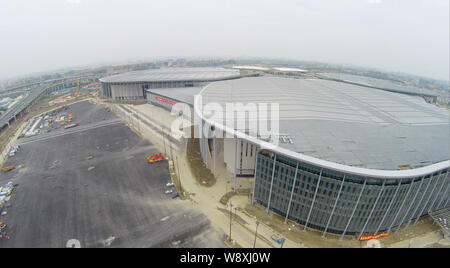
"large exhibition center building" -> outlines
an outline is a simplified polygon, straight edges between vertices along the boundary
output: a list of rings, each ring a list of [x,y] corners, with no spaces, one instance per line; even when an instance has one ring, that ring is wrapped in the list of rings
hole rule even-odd
[[[208,76],[210,80],[224,80],[196,85],[189,89],[148,89],[149,102],[170,109],[176,102],[185,102],[194,109],[198,129],[203,131],[200,137],[200,149],[204,164],[217,177],[217,167],[221,165],[234,177],[234,190],[238,188],[236,178],[254,179],[252,190],[252,202],[262,204],[266,209],[303,225],[305,230],[309,228],[342,236],[353,235],[379,234],[415,224],[420,217],[434,211],[448,207],[450,178],[449,111],[427,102],[420,96],[405,94],[323,79],[311,79],[270,76],[238,78],[228,70],[220,73],[223,79],[213,76]],[[278,132],[268,136],[238,124],[230,124],[228,117],[212,118],[211,103],[225,107],[231,103],[238,103],[245,107],[253,105],[276,103],[278,108],[277,118],[267,117],[270,125],[276,121],[279,127]],[[112,93],[104,87],[104,97],[117,96]],[[200,80],[207,81],[205,73],[199,72]],[[111,84],[112,79],[103,79]],[[190,78],[182,81],[195,81]],[[138,91],[142,89],[142,80]],[[195,99],[193,95],[202,96]]]
[[[239,78],[240,74],[238,70],[233,70],[221,68],[170,68],[154,69],[130,72],[107,77],[100,79],[102,86],[102,97],[114,100],[137,100],[146,98],[146,90],[157,88],[171,88],[192,87],[201,86],[208,82],[229,79]]]

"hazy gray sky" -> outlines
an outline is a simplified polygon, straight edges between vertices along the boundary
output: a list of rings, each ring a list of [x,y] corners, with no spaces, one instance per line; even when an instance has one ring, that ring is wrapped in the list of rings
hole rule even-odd
[[[445,80],[449,80],[449,0],[298,0],[294,1],[272,0],[198,0],[192,1],[170,0],[158,1],[124,0],[0,0],[0,78],[60,68],[105,62],[166,57],[233,57],[250,56],[304,60],[357,65],[416,74]]]

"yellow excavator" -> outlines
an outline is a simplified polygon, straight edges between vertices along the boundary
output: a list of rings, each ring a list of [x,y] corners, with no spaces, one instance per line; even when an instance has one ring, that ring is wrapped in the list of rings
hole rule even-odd
[[[5,167],[2,168],[2,172],[6,172],[5,173],[15,168],[15,166],[13,165]]]

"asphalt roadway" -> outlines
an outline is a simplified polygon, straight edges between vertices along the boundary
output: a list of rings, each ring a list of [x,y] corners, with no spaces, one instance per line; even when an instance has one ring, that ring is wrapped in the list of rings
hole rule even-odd
[[[21,100],[10,109],[8,109],[5,113],[0,116],[0,128],[3,128],[13,117],[21,112],[45,90],[44,88],[36,88],[29,92],[28,91],[28,95],[25,98]],[[25,103],[22,106],[21,103]]]
[[[69,241],[79,241],[82,247],[224,247],[225,234],[211,227],[209,220],[188,201],[177,199],[163,193],[169,188],[165,185],[170,179],[167,161],[149,164],[146,159],[147,155],[157,153],[157,149],[148,141],[141,138],[122,123],[108,124],[99,126],[98,122],[118,119],[114,115],[106,110],[104,106],[83,102],[72,105],[69,112],[74,113],[83,131],[51,136],[46,132],[41,139],[30,141],[22,145],[16,156],[8,159],[5,165],[16,165],[16,170],[0,174],[0,181],[2,185],[11,180],[14,184],[18,184],[4,210],[8,214],[0,216],[0,220],[7,225],[6,231],[11,239],[0,238],[0,247],[66,247]]]

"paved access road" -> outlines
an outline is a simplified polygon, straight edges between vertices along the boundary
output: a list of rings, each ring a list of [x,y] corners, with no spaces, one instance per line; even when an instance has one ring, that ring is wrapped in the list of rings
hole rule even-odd
[[[27,93],[29,94],[25,97],[25,98],[21,100],[10,109],[8,109],[5,113],[0,116],[0,128],[3,128],[12,118],[20,113],[32,102],[46,89],[44,88],[37,88]]]
[[[164,185],[170,180],[167,161],[149,165],[145,156],[159,152],[151,143],[141,138],[124,125],[116,123],[34,141],[21,146],[20,151],[5,163],[16,165],[17,169],[5,174],[0,174],[0,181],[2,185],[11,180],[17,185],[5,210],[8,214],[0,216],[0,220],[9,226],[5,229],[11,239],[0,239],[0,247],[65,247],[70,238],[79,240],[82,247],[224,247],[225,234],[212,228],[208,219],[189,202],[171,198],[163,192],[168,188]],[[81,127],[85,124],[96,124],[102,121],[114,120],[116,116],[106,111],[104,106],[82,102],[71,107],[78,118]]]

